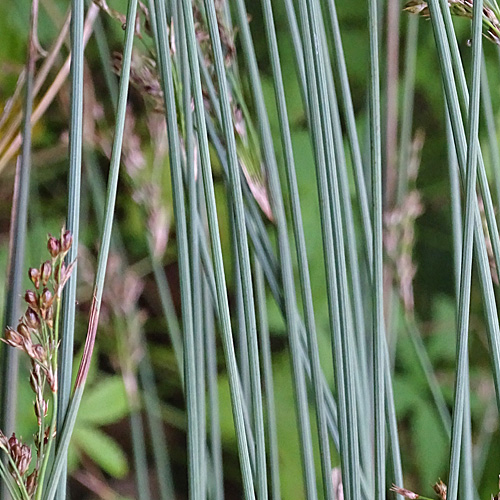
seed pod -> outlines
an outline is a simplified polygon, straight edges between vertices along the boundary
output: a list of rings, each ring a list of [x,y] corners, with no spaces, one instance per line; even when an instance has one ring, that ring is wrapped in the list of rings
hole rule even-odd
[[[47,261],[42,264],[40,271],[42,284],[45,287],[48,282],[51,276],[52,270],[51,262]]]
[[[50,307],[51,306],[53,297],[51,291],[46,288],[45,287],[40,297],[40,307],[45,309],[46,308]]]
[[[42,417],[46,417],[48,412],[48,402],[45,400],[41,399],[34,402],[34,411],[37,418],[38,423],[40,426],[42,419]]]
[[[26,312],[24,317],[24,321],[28,327],[33,329],[37,331],[40,326],[40,320],[38,316],[35,311],[34,311],[30,308],[28,308]]]
[[[54,237],[49,235],[49,237],[47,245],[48,250],[51,256],[54,258],[58,257],[59,254],[61,250],[61,245],[59,240]]]
[[[22,348],[24,344],[22,335],[21,335],[15,330],[9,327],[7,327],[5,331],[5,338],[3,339],[2,340],[9,345],[13,347]]]
[[[40,280],[40,272],[38,269],[34,268],[29,268],[28,274],[31,281],[37,289],[39,288]]]
[[[16,458],[13,457],[20,475],[22,476],[25,475],[29,467],[31,460],[31,448],[26,445],[22,445],[19,449]]]
[[[19,441],[16,436],[14,432],[10,438],[9,437],[8,444],[10,449],[15,446],[18,445],[19,445]]]
[[[68,252],[72,244],[73,238],[71,233],[69,230],[65,230],[67,231],[64,231],[61,237],[61,246],[64,253]]]
[[[53,328],[53,306],[51,305],[45,312],[45,320],[47,324],[50,328]]]
[[[47,357],[47,356],[46,352],[44,348],[41,344],[36,344],[32,347],[30,355],[32,356],[34,360],[38,361],[42,364],[46,361]]]
[[[17,327],[17,331],[20,335],[26,339],[30,339],[31,337],[27,326],[23,323],[19,323]]]
[[[27,477],[26,482],[26,486],[27,492],[30,497],[31,498],[35,493],[37,485],[38,474],[38,470],[36,469]]]
[[[48,383],[51,390],[53,394],[57,393],[58,387],[57,375],[53,373],[51,369],[46,373],[47,379],[47,383]]]
[[[32,309],[37,310],[38,308],[37,297],[36,293],[31,290],[27,290],[24,296],[25,300]]]

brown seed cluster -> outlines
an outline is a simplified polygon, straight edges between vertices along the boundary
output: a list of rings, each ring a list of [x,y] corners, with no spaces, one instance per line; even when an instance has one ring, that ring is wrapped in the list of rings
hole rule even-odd
[[[7,327],[3,341],[9,345],[25,352],[31,359],[33,367],[37,367],[38,374],[32,371],[32,387],[36,387],[37,380],[41,380],[39,374],[41,369],[53,393],[57,391],[57,374],[54,369],[53,361],[58,341],[52,333],[54,329],[54,301],[59,299],[63,288],[71,273],[73,265],[66,266],[64,259],[72,244],[72,236],[69,231],[63,230],[60,239],[49,235],[47,247],[52,259],[47,260],[38,268],[29,268],[28,275],[36,290],[27,290],[23,298],[28,306],[16,329]],[[39,406],[35,403],[38,412],[43,410],[44,404]],[[38,390],[34,390],[36,395]]]
[[[6,327],[5,336],[1,340],[10,346],[19,349],[28,355],[31,361],[30,386],[35,396],[34,405],[34,412],[37,419],[38,432],[35,436],[36,459],[33,471],[28,476],[28,470],[32,461],[31,448],[18,439],[14,433],[9,439],[0,430],[0,447],[9,457],[9,471],[19,486],[23,486],[31,499],[37,488],[40,466],[46,454],[46,446],[50,439],[54,437],[55,427],[44,423],[49,410],[49,394],[54,398],[57,392],[57,354],[59,342],[57,325],[62,291],[71,274],[74,263],[67,266],[64,260],[72,244],[72,234],[63,228],[60,239],[49,235],[47,248],[51,258],[43,263],[39,268],[30,268],[27,275],[35,288],[26,291],[24,297],[27,307],[25,314],[20,319],[16,328]]]
[[[482,19],[483,29],[483,34],[488,40],[500,46],[500,13],[495,2],[491,2],[485,1],[483,5]],[[473,0],[448,0],[451,15],[472,19],[473,13]],[[419,14],[427,19],[430,15],[429,8],[427,2],[423,0],[412,0],[405,4],[404,10],[414,14]]]
[[[14,432],[10,438],[7,438],[0,430],[0,449],[3,449],[7,454],[9,458],[8,463],[8,470],[18,485],[23,482],[26,488],[28,495],[32,496],[35,490],[37,472],[36,467],[34,471],[25,478],[32,460],[32,455],[31,448],[16,437]]]

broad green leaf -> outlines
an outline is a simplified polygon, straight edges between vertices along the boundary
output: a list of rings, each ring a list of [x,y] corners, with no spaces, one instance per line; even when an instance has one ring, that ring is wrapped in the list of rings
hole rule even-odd
[[[433,409],[431,405],[423,402],[418,405],[416,411],[412,419],[413,443],[421,484],[424,486],[435,483],[441,477],[443,477],[446,469],[449,450],[448,445],[442,431],[442,427],[437,414]]]
[[[116,478],[122,478],[128,473],[128,465],[125,453],[117,443],[107,435],[99,430],[94,428],[77,427],[74,432],[72,442],[107,473]]]
[[[128,406],[125,389],[122,378],[119,376],[106,377],[102,382],[97,382],[93,387],[89,387],[83,396],[79,413],[77,425],[82,424],[106,425],[117,421],[124,417],[128,412]]]

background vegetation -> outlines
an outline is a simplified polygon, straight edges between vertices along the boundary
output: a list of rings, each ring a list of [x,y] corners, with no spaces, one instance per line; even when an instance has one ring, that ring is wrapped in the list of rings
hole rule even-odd
[[[195,399],[201,415],[206,404],[207,419],[199,417],[194,424],[202,436],[197,455],[210,498],[220,498],[215,452],[219,430],[225,498],[243,498],[243,484],[231,403],[228,369],[210,288],[202,277],[208,271],[202,259],[190,260],[194,299],[194,358],[188,358],[181,304],[185,299],[178,257],[190,240],[195,214],[200,214],[203,235],[207,217],[201,185],[203,145],[190,143],[191,96],[183,95],[187,50],[180,37],[170,34],[175,45],[173,77],[182,160],[196,165],[196,178],[186,171],[184,197],[188,224],[184,234],[179,232],[179,213],[175,213],[160,69],[153,60],[156,44],[145,6],[141,6],[134,50],[113,233],[94,357],[69,451],[70,494],[74,498],[175,498],[188,498],[189,459],[187,406]],[[375,132],[382,141],[384,212],[384,310],[405,487],[429,496],[439,477],[447,482],[450,460],[450,416],[456,400],[458,274],[457,250],[452,221],[458,192],[447,165],[456,165],[455,148],[447,124],[441,68],[431,22],[403,11],[403,3],[379,2],[381,125]],[[262,124],[239,20],[233,34],[226,16],[219,33],[230,70],[231,108],[244,191],[259,341],[270,491],[277,497],[273,464],[272,417],[268,399],[274,397],[281,497],[285,499],[315,498],[304,491],[304,474],[296,413],[294,347],[283,311],[286,296],[278,262],[283,259],[269,172],[260,128]],[[75,359],[80,360],[88,324],[103,222],[106,179],[112,154],[119,75],[122,71],[125,0],[101,3],[84,58],[83,151],[75,338]],[[316,151],[297,67],[284,1],[272,1],[308,258],[320,364],[328,385],[337,398],[323,242],[315,169]],[[56,89],[53,84],[69,53],[69,32],[55,52],[54,62],[33,101],[35,110],[48,90],[55,95],[33,128],[25,267],[43,260],[47,233],[58,234],[68,215],[68,151],[72,80],[66,75]],[[0,261],[0,308],[7,301],[9,240],[18,147],[9,155],[8,148],[20,128],[24,94],[18,80],[25,69],[31,2],[7,2],[0,9],[0,108],[12,109],[7,121],[0,121]],[[252,376],[252,348],[242,333],[248,325],[242,235],[238,233],[232,188],[219,155],[229,146],[204,82],[210,150],[228,297],[245,403],[251,417],[259,413]],[[470,412],[472,427],[471,464],[480,499],[497,492],[500,456],[497,409],[484,307],[475,263],[470,291]],[[370,205],[372,211],[370,137],[370,47],[367,4],[342,0],[336,3]],[[248,17],[284,196],[296,290],[288,290],[301,305],[308,301],[301,293],[289,202],[293,199],[285,175],[286,154],[280,143],[280,116],[276,106],[272,64],[261,2],[247,2]],[[495,208],[500,198],[500,166],[496,133],[500,84],[499,47],[485,39],[483,82],[490,86],[483,95],[479,134]],[[353,210],[365,324],[371,325],[371,292],[363,238],[363,214],[358,201],[339,76],[334,69]],[[68,2],[40,0],[38,35],[41,48],[34,76],[39,75],[66,21]],[[17,398],[16,434],[27,439],[35,432],[28,365],[21,358]],[[456,18],[454,26],[468,82],[472,86],[471,19]],[[204,52],[213,82],[218,82],[203,9],[193,1],[199,48]],[[324,496],[316,424],[314,383],[307,394],[319,497]],[[369,358],[365,365],[358,343],[351,360],[357,373],[371,373],[371,333],[360,337]],[[197,396],[187,400],[182,363],[196,364]],[[357,402],[359,414],[364,405],[370,422],[374,393],[370,387],[370,397]],[[372,431],[360,429],[361,451],[372,447]],[[335,56],[326,5],[322,4],[332,62]],[[498,280],[490,239],[486,237],[496,291]],[[331,467],[340,465],[340,457],[332,445]],[[207,236],[196,250],[189,246],[190,254],[209,248]],[[388,464],[387,487],[397,478]],[[273,384],[269,384],[266,362],[271,361]],[[270,352],[266,353],[266,323],[269,328]],[[466,211],[465,184],[459,202]],[[274,291],[268,275],[278,276]],[[216,2],[221,17],[225,2]],[[229,3],[236,20],[236,4]],[[253,435],[260,436],[252,420]]]

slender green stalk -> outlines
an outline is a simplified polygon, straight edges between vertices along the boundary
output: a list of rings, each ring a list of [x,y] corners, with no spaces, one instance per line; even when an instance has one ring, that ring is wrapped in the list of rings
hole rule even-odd
[[[60,429],[55,458],[49,478],[47,493],[43,500],[53,500],[61,474],[65,470],[66,454],[77,414],[83,391],[94,344],[102,298],[103,289],[111,238],[118,180],[128,93],[132,50],[133,45],[135,20],[137,9],[137,0],[129,0],[128,5],[122,70],[116,119],[115,135],[111,157],[110,168],[106,198],[105,216],[101,247],[99,254],[91,317],[89,323],[89,330],[86,342],[86,347],[71,400],[62,420],[63,424]],[[75,240],[72,245],[76,246]]]
[[[174,486],[173,482],[167,443],[165,437],[161,415],[161,407],[155,384],[154,375],[148,351],[146,349],[143,359],[139,365],[139,377],[143,390],[143,398],[149,430],[152,437],[151,441],[157,472],[157,479],[159,486],[159,498],[162,500],[168,500],[174,498]]]
[[[479,189],[482,197],[486,219],[495,261],[497,268],[500,268],[500,237],[498,229],[491,195],[480,145],[478,145],[478,175]],[[460,97],[465,109],[469,108],[469,98],[466,79],[458,45],[454,31],[450,10],[445,1],[440,0],[441,10],[443,15],[443,19],[451,55],[451,59],[458,84],[458,88]],[[458,118],[459,114],[456,112],[457,120],[453,119],[453,105],[458,106],[459,100],[449,105],[452,112],[452,127],[458,148],[459,163],[463,171],[465,169],[466,155],[466,136],[462,122]],[[463,185],[465,191],[465,174],[463,177]]]
[[[263,418],[262,397],[255,313],[250,261],[245,221],[243,200],[240,179],[240,168],[238,163],[226,75],[215,7],[209,0],[205,0],[204,3],[214,59],[214,65],[218,83],[224,135],[226,143],[229,172],[230,191],[233,202],[234,216],[241,275],[246,328],[247,328],[253,415],[254,436],[256,443],[256,457],[255,482],[258,499],[267,499],[267,475]]]
[[[224,349],[229,378],[231,401],[237,437],[240,465],[242,471],[245,500],[255,499],[255,493],[250,462],[249,445],[245,425],[242,395],[239,379],[231,328],[229,309],[218,223],[206,128],[204,108],[192,9],[190,2],[183,0],[182,5],[186,30],[188,55],[194,95],[195,113],[198,130],[198,140],[200,155],[200,161],[207,207],[207,214],[210,238],[215,270],[215,292]],[[221,55],[220,41],[217,33],[211,29],[211,37],[215,56],[219,59]],[[213,13],[208,5],[210,13],[211,24],[213,29]],[[219,79],[219,85],[226,85],[225,79]],[[226,95],[226,89],[221,87],[221,94]],[[242,207],[241,198],[235,202],[240,202]]]
[[[196,458],[198,462],[198,475],[195,486],[199,489],[197,498],[206,498],[206,426],[205,403],[205,375],[203,345],[204,341],[203,325],[202,282],[200,275],[201,269],[199,251],[199,238],[198,225],[199,215],[198,186],[196,180],[197,167],[195,163],[193,113],[191,107],[190,71],[187,50],[187,41],[185,31],[185,25],[181,9],[179,9],[180,20],[178,37],[180,48],[180,55],[182,79],[182,91],[183,114],[185,127],[184,136],[188,192],[189,216],[189,236],[190,258],[192,285],[193,321],[193,331],[195,350],[195,358],[194,362],[196,382],[196,406],[198,430]]]
[[[213,312],[209,297],[208,286],[204,278],[202,291],[203,299],[205,345],[208,397],[208,411],[210,418],[210,454],[212,466],[212,494],[211,498],[215,500],[224,500],[224,494],[222,448],[220,428],[219,405],[218,387],[217,356]]]
[[[154,0],[154,8],[156,12],[156,30],[154,34],[158,53],[158,63],[165,103],[170,162],[170,168],[172,183],[175,221],[178,246],[178,257],[181,288],[181,300],[184,338],[184,375],[188,420],[188,461],[190,498],[196,500],[200,498],[197,483],[199,476],[198,448],[199,449],[197,420],[198,416],[196,397],[196,366],[193,331],[193,317],[190,262],[189,257],[188,232],[186,221],[182,176],[182,172],[175,99],[172,75],[172,65],[165,7],[165,3],[161,0]]]
[[[83,35],[84,13],[84,0],[72,0],[71,5],[71,78],[71,99],[69,141],[69,165],[67,229],[72,232],[74,242],[67,256],[67,263],[73,262],[77,257],[79,237],[81,175],[82,153],[83,118],[83,84],[84,48]],[[63,320],[59,367],[59,380],[57,426],[58,435],[60,434],[69,402],[71,389],[73,362],[73,352],[76,306],[77,264],[75,264],[72,275],[67,283],[65,292],[63,296]],[[66,500],[66,472],[65,467],[62,473],[57,495],[58,500]]]
[[[138,500],[148,500],[152,499],[149,485],[148,464],[147,464],[145,443],[144,436],[145,436],[141,413],[138,405],[132,404],[130,410],[130,414],[129,418],[133,448],[133,454],[135,474],[137,489],[137,496]]]
[[[325,498],[332,498],[331,465],[326,420],[326,414],[323,390],[321,383],[321,369],[317,339],[311,286],[301,211],[290,130],[285,98],[285,94],[271,4],[269,0],[262,0],[270,56],[272,64],[275,93],[278,108],[281,138],[285,159],[285,169],[290,198],[292,213],[292,224],[296,246],[301,291],[304,313],[304,319],[309,357],[311,362],[311,373],[314,390],[319,441],[324,491]]]
[[[469,102],[469,116],[467,144],[467,162],[466,166],[467,184],[464,227],[464,238],[462,250],[458,313],[457,370],[452,428],[452,436],[450,458],[450,473],[448,485],[448,499],[456,500],[458,493],[458,483],[463,432],[463,423],[467,390],[465,386],[468,381],[468,334],[469,324],[474,225],[474,211],[476,199],[476,178],[478,155],[478,139],[482,45],[482,0],[475,0],[473,8],[473,43],[472,66],[472,87],[471,98]]]
[[[407,188],[407,173],[410,156],[411,144],[414,101],[415,75],[416,71],[417,51],[419,20],[417,16],[409,16],[406,36],[405,55],[403,89],[403,102],[401,116],[401,128],[399,144],[399,170],[397,200],[402,201],[405,192]]]
[[[3,327],[15,324],[20,315],[20,300],[24,270],[24,259],[27,228],[27,220],[31,162],[31,119],[33,104],[33,87],[37,49],[35,42],[37,36],[38,0],[33,0],[30,18],[30,33],[28,43],[24,105],[23,111],[22,146],[21,157],[17,164],[16,169],[10,232],[8,275],[4,322]],[[17,349],[4,344],[1,350],[1,367],[2,371],[0,401],[0,427],[6,435],[10,435],[14,429],[14,425],[17,405],[18,355]]]
[[[490,154],[491,170],[494,182],[496,193],[497,207],[500,203],[500,151],[498,142],[497,133],[490,90],[488,81],[488,77],[486,69],[486,61],[483,54],[482,74],[481,79],[481,101],[485,118]]]
[[[302,31],[309,105],[311,112],[311,124],[316,162],[316,170],[324,250],[331,334],[333,339],[333,348],[335,375],[339,403],[340,429],[340,448],[344,494],[347,499],[360,498],[359,444],[357,440],[357,420],[355,404],[355,391],[349,335],[347,329],[347,303],[344,247],[340,214],[337,180],[334,172],[335,160],[331,145],[333,141],[322,57],[322,52],[317,23],[317,15],[314,2],[301,1],[299,5]]]
[[[172,477],[165,436],[162,426],[160,402],[154,383],[154,376],[147,345],[143,344],[142,349],[144,353],[143,358],[139,364],[138,369],[140,381],[143,388],[143,396],[146,416],[152,437],[152,445],[160,491],[160,500],[166,500],[172,498],[173,492]],[[84,152],[84,158],[87,169],[86,180],[91,188],[92,200],[95,206],[97,216],[104,214],[104,189],[101,174],[96,166],[93,152],[88,147]],[[123,256],[124,250],[119,231],[113,231],[113,237],[112,246]],[[137,433],[142,443],[145,437]],[[122,331],[123,329],[119,327],[115,331]],[[156,261],[152,256],[153,266]],[[181,345],[181,356],[182,354],[182,343]],[[147,473],[141,476],[146,477]]]
[[[384,371],[384,318],[383,295],[383,247],[382,238],[383,234],[382,215],[383,206],[382,193],[381,139],[380,134],[380,108],[378,26],[378,8],[376,0],[369,0],[370,65],[369,108],[372,203],[373,208],[372,219],[373,236],[372,247],[373,264],[372,285],[373,356],[373,387],[374,409],[374,431],[375,491],[374,496],[375,500],[385,500],[385,418],[384,395],[385,390]]]
[[[347,275],[350,280],[350,289],[348,297],[346,314],[349,334],[357,353],[354,373],[356,388],[358,427],[360,435],[359,441],[361,453],[361,463],[367,478],[371,481],[371,470],[372,452],[370,444],[370,412],[366,411],[366,403],[369,399],[369,373],[366,349],[367,333],[365,322],[361,280],[353,211],[350,192],[343,138],[337,99],[326,38],[326,35],[321,16],[318,16],[317,22],[321,33],[326,81],[331,119],[335,160],[335,172],[338,178],[339,192],[339,199],[342,217],[342,227],[345,239],[345,249],[347,269]]]
[[[474,199],[474,223],[475,253],[478,266],[480,283],[487,325],[487,333],[492,363],[493,376],[497,398],[497,406],[500,406],[500,329],[489,263],[479,210],[476,199]],[[432,0],[429,4],[431,11],[431,21],[442,70],[442,77],[454,138],[461,175],[464,182],[466,147],[457,91],[454,79],[449,48],[446,42],[447,38],[443,19],[436,1]]]
[[[243,51],[248,68],[252,92],[255,105],[259,130],[259,135],[262,146],[263,155],[267,169],[273,214],[276,221],[285,310],[285,316],[290,345],[298,418],[306,493],[308,498],[314,498],[316,494],[314,467],[312,459],[312,447],[309,417],[307,410],[307,398],[305,381],[302,364],[300,360],[300,340],[296,320],[296,307],[295,289],[289,244],[287,226],[276,160],[272,140],[272,136],[263,97],[255,54],[248,24],[248,18],[242,0],[236,1],[238,22],[241,31]],[[325,493],[329,499],[332,495],[331,482],[326,475],[326,471],[329,467],[329,452],[323,420],[320,441],[321,439]],[[270,5],[268,5],[267,11],[269,19]],[[273,53],[277,56],[277,44]],[[279,63],[279,58],[275,63],[275,68]],[[320,392],[318,385],[316,395]],[[267,29],[268,37],[271,30]],[[316,350],[313,344],[312,351]]]
[[[371,250],[372,240],[372,233],[371,220],[368,197],[365,182],[365,177],[353,105],[343,47],[335,4],[335,0],[326,0],[326,4],[328,13],[333,40],[332,46],[335,58],[335,63],[336,69],[340,83],[341,101],[343,109],[352,161],[354,172],[354,179],[357,195],[363,232],[365,239],[363,247],[365,254],[367,266],[371,273],[372,265],[372,254]]]
[[[256,257],[254,255],[253,264],[258,321],[260,348],[262,355],[263,376],[265,387],[266,410],[267,424],[267,433],[269,445],[269,455],[271,487],[271,499],[276,500],[281,500],[280,485],[279,462],[279,449],[275,405],[270,338],[267,319],[265,290],[263,273]]]
[[[26,242],[28,205],[31,163],[31,120],[33,104],[33,94],[34,78],[37,49],[35,43],[37,35],[38,5],[38,0],[33,0],[30,17],[30,32],[28,41],[24,105],[23,109],[22,142],[21,158],[17,161],[11,216],[7,289],[2,332],[7,325],[14,325],[20,315],[20,300],[24,271],[24,258]],[[19,356],[18,350],[8,345],[2,345],[0,361],[1,368],[0,405],[0,428],[8,437],[13,432],[16,418],[18,387]],[[14,498],[11,486],[8,482],[2,481],[0,488],[0,498],[8,498],[9,493]]]
[[[161,264],[153,254],[151,247],[150,249],[150,255],[152,266],[154,276],[160,299],[163,315],[167,324],[167,330],[173,347],[176,360],[182,384],[184,380],[183,359],[183,345],[181,328],[178,321],[170,287],[166,276]]]

